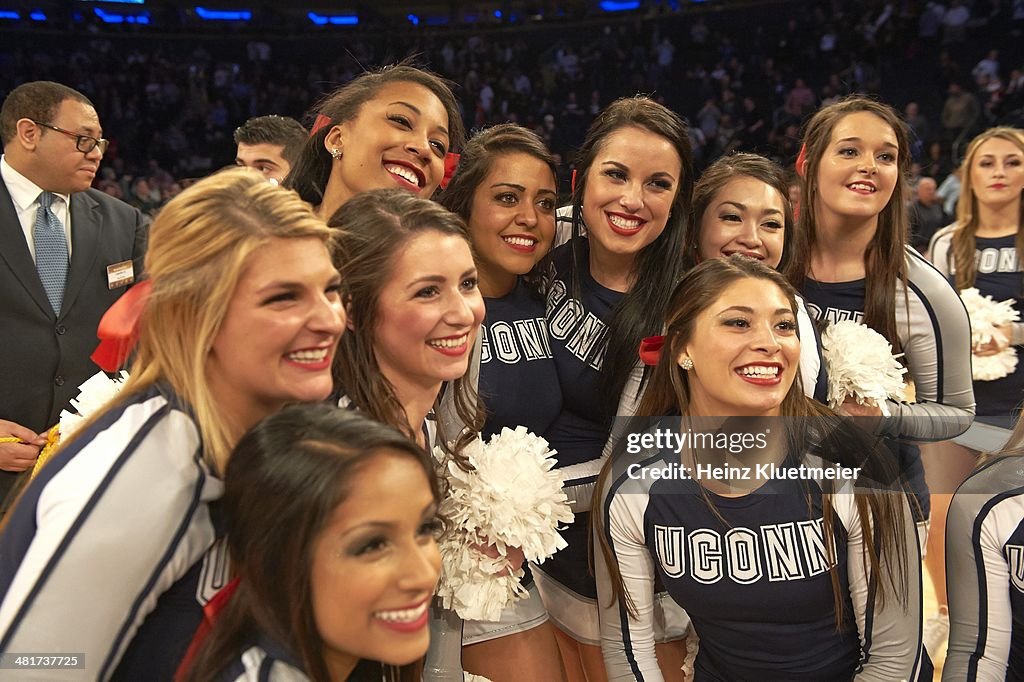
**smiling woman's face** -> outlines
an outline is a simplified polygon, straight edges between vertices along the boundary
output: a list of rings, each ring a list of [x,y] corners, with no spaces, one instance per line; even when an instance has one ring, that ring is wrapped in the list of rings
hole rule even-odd
[[[345,329],[346,316],[340,293],[341,277],[333,265],[327,246],[317,238],[273,238],[253,252],[239,280],[224,319],[212,345],[206,365],[206,378],[212,394],[238,427],[246,428],[290,402],[324,400],[333,388],[331,366],[338,342]]]
[[[700,260],[725,257],[737,253],[756,259],[773,268],[777,268],[782,259],[785,233],[785,208],[784,199],[775,188],[760,180],[749,176],[737,176],[722,186],[709,203],[701,218],[700,229]]]
[[[628,126],[613,131],[603,142],[589,170],[582,209],[592,253],[598,253],[602,259],[608,257],[634,257],[660,236],[666,227],[682,177],[682,164],[679,154],[670,140],[643,128]]]
[[[440,555],[435,538],[437,506],[423,467],[407,454],[384,450],[365,463],[348,485],[348,493],[314,543],[311,571],[311,597],[316,625],[324,646],[324,655],[333,679],[345,679],[360,658],[371,659],[394,665],[405,665],[423,657],[429,644],[428,607],[440,573]]]
[[[691,416],[776,416],[796,377],[800,351],[796,317],[784,292],[775,284],[762,279],[747,277],[728,285],[715,301],[697,316],[692,337],[677,360],[691,359],[693,366],[687,373],[691,396],[690,411]]]
[[[556,181],[549,166],[543,161],[529,154],[518,152],[503,154],[494,159],[489,172],[475,189],[468,224],[482,279],[503,280],[514,285],[515,276],[527,274],[550,250],[555,233]]]
[[[429,230],[412,238],[394,257],[389,277],[379,296],[376,326],[374,330],[374,351],[382,374],[395,388],[399,396],[408,396],[421,391],[438,391],[442,382],[457,379],[466,373],[475,338],[484,316],[484,301],[477,285],[477,272],[469,244],[460,236]]]
[[[333,128],[324,139],[328,153],[339,152],[331,167],[331,182],[340,188],[339,205],[356,194],[368,190],[398,187],[425,198],[430,198],[438,187],[444,175],[444,159],[450,144],[448,114],[440,99],[426,87],[417,83],[400,81],[382,86],[373,97],[360,107],[355,117]]]
[[[888,123],[873,113],[862,111],[846,115],[835,124],[829,144],[825,149],[818,165],[816,211],[819,220],[877,217],[892,198],[899,176],[898,154],[899,150],[896,134]]]

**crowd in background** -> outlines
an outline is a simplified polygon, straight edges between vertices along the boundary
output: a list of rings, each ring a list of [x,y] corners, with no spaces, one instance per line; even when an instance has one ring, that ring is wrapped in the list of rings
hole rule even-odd
[[[537,590],[500,620],[467,620],[445,658],[492,678],[543,679],[561,666],[568,681],[676,673],[685,664],[685,609],[701,636],[695,676],[925,679],[931,673],[921,642],[931,655],[946,649],[946,680],[963,680],[963,669],[991,648],[1015,609],[971,595],[1000,593],[982,585],[973,559],[950,571],[947,614],[945,557],[971,558],[984,513],[964,513],[971,531],[952,534],[947,554],[943,530],[952,492],[987,447],[971,420],[999,429],[1017,414],[1024,367],[981,387],[971,369],[1024,341],[1024,323],[996,325],[980,342],[958,295],[975,285],[980,293],[1021,304],[1022,71],[1016,60],[1024,3],[773,3],[729,11],[635,16],[631,21],[584,20],[529,31],[514,28],[313,36],[307,41],[246,32],[216,42],[197,36],[45,35],[13,41],[1,57],[15,80],[57,78],[90,94],[37,80],[13,89],[5,99],[3,182],[29,247],[15,240],[8,384],[45,387],[47,418],[20,415],[17,404],[0,416],[17,467],[31,467],[69,387],[82,378],[35,359],[65,359],[69,340],[89,345],[103,306],[83,306],[81,262],[114,241],[99,228],[122,223],[123,253],[105,253],[89,285],[102,293],[125,286],[141,272],[143,213],[154,214],[143,280],[109,310],[139,347],[123,397],[63,445],[11,512],[0,547],[0,649],[42,650],[33,642],[86,642],[103,678],[191,668],[194,681],[277,653],[318,652],[281,665],[314,672],[331,665],[331,679],[361,679],[362,664],[409,679],[427,646],[430,602],[440,572],[432,519],[441,489],[424,454],[436,442],[455,460],[486,419],[535,427],[557,453],[575,524],[563,529],[568,547],[532,575]],[[872,482],[896,481],[908,495],[838,494],[831,485],[754,498],[732,514],[734,493],[687,477],[675,488],[646,488],[645,499],[612,485],[621,458],[611,415],[760,418],[783,415],[823,420],[773,440],[771,461],[813,463],[819,450]],[[337,401],[403,433],[419,497],[392,486],[391,454],[380,455],[374,477],[335,486],[330,498],[261,493],[227,468],[242,431],[292,401]],[[400,519],[357,524],[374,528],[339,547],[320,540],[348,535],[310,523],[309,534],[293,532],[296,579],[218,538],[225,532],[205,506],[221,495],[208,471],[239,485],[257,500],[312,501],[319,509],[393,509],[367,500],[415,499]],[[839,415],[881,418],[872,434],[888,440],[876,453],[851,432],[831,443],[787,438],[832,432],[816,321],[860,320],[900,353],[914,401],[895,395],[874,405],[845,396]],[[756,554],[758,531],[816,522],[838,544],[785,577],[729,559],[728,580],[760,591],[705,589],[723,576],[685,577],[647,528],[671,529],[679,558],[685,529],[750,537]],[[160,607],[189,594],[183,609],[196,618],[230,566],[239,568],[240,592],[194,659],[196,624]],[[290,125],[300,143],[286,178],[259,167],[262,124]],[[917,442],[956,442],[966,471],[934,486]],[[161,466],[187,473],[165,487],[185,493],[144,506],[127,526],[115,522],[133,496],[152,493],[132,479],[170,481]],[[928,559],[938,610],[922,628],[919,527],[932,520]],[[550,328],[550,349],[501,354],[504,329]],[[360,591],[359,600],[344,601],[352,631],[324,619],[340,602],[302,580]],[[572,173],[571,240],[545,260]],[[285,604],[282,626],[258,620],[263,599],[311,594],[299,609]],[[261,522],[286,529],[292,516],[249,502],[224,514],[233,523],[258,506]],[[75,479],[115,438],[128,443],[91,482]],[[1024,521],[982,533],[1024,547]],[[111,592],[95,604],[71,599],[85,579]],[[457,86],[405,64],[367,72],[411,54]],[[463,151],[441,206],[429,200],[450,176],[449,149]],[[142,549],[111,570],[96,558],[120,555],[129,538]],[[303,608],[327,644],[292,622]],[[420,633],[397,648],[376,632]],[[653,560],[669,593],[660,616]],[[286,547],[254,526],[256,548]],[[238,170],[212,173],[233,163],[255,167],[276,182]],[[405,560],[385,563],[374,552],[413,550]],[[122,535],[106,547],[70,537]],[[1005,570],[1010,546],[994,550],[992,566]],[[664,491],[685,504],[647,504]],[[702,448],[691,445],[685,462],[698,466]],[[266,598],[258,593],[259,576],[273,576]],[[933,260],[905,248],[909,208],[911,243]],[[619,621],[596,612],[619,603]]]
[[[125,32],[9,36],[0,50],[0,97],[22,81],[50,79],[68,83],[94,99],[112,142],[96,186],[151,214],[191,180],[234,161],[233,130],[251,116],[275,113],[299,118],[320,96],[366,70],[410,55],[455,83],[467,130],[509,120],[536,130],[560,160],[569,160],[595,114],[618,96],[648,92],[687,118],[698,170],[725,153],[738,150],[762,152],[790,169],[798,151],[801,124],[810,113],[850,92],[870,92],[904,110],[915,137],[913,181],[928,176],[941,188],[973,134],[994,124],[1019,125],[1024,119],[1024,64],[1015,48],[1024,27],[1024,0],[928,2],[864,0],[855,2],[791,2],[718,11],[663,14],[507,28],[418,29],[384,34],[368,32],[284,38],[239,32],[212,41],[201,36],[152,38]],[[568,164],[561,164],[563,190],[567,188]]]

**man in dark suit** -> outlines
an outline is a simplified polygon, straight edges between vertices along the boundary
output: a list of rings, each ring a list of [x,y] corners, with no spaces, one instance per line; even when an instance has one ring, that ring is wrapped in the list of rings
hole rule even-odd
[[[103,314],[141,274],[148,230],[147,221],[139,211],[90,187],[107,146],[94,106],[83,94],[57,83],[41,81],[24,84],[11,91],[0,109],[0,131],[4,153],[0,163],[0,371],[0,498],[5,508],[19,473],[32,468],[49,427],[54,425],[81,383],[100,370],[89,358],[97,345],[97,326]]]

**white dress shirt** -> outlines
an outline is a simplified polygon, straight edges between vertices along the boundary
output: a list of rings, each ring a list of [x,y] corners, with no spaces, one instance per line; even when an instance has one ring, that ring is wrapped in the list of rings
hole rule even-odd
[[[7,161],[5,156],[0,155],[0,177],[6,186],[11,197],[23,231],[29,251],[34,261],[35,255],[33,232],[39,206],[39,196],[44,190],[13,168]],[[69,211],[69,203],[70,195],[54,193],[54,200],[51,209],[63,226],[68,247],[69,259],[71,254],[71,227]]]

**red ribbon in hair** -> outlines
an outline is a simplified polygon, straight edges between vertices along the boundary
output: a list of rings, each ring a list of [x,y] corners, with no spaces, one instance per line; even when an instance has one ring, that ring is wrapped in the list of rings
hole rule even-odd
[[[323,114],[318,114],[315,119],[312,129],[310,133],[310,137],[314,136],[318,132],[322,129],[332,124],[331,118]]]
[[[181,682],[185,680],[195,658],[211,631],[219,615],[227,605],[236,591],[240,583],[240,579],[236,577],[219,590],[203,608],[203,619],[196,631],[184,656],[175,674],[174,681]]]
[[[460,161],[461,155],[453,152],[449,152],[445,155],[444,164],[444,174],[440,184],[441,189],[447,189]]]
[[[795,163],[795,168],[796,172],[801,178],[805,177],[807,161],[807,152],[806,143],[802,144]]]
[[[807,158],[807,150],[806,143],[802,144],[795,163],[795,168],[796,172],[800,178],[804,178],[806,174]],[[795,202],[793,206],[793,219],[798,221],[801,208],[800,202]]]
[[[639,358],[646,366],[653,366],[657,365],[660,359],[661,351],[665,342],[665,336],[660,335],[656,336],[652,336],[642,339],[639,349]]]
[[[115,372],[122,368],[133,350],[139,335],[139,320],[147,302],[152,288],[151,280],[145,280],[130,288],[106,311],[99,324],[97,333],[100,343],[90,358],[104,371]]]
[[[577,169],[573,168],[571,175],[571,195],[572,193],[574,196],[577,174]]]

